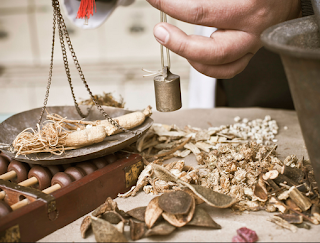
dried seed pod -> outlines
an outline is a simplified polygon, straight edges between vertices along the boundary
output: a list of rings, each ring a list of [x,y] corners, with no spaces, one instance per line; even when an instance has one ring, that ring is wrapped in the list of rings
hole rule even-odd
[[[96,217],[108,211],[114,211],[118,209],[117,204],[117,203],[113,201],[111,197],[108,197],[106,201],[96,209],[93,211],[92,215]]]
[[[103,213],[101,218],[111,223],[112,224],[117,224],[122,221],[124,221],[124,220],[121,215],[114,211],[108,211],[104,213]]]
[[[143,222],[145,221],[145,216],[146,208],[148,207],[144,206],[143,207],[139,207],[132,209],[128,211],[127,210],[127,214],[128,214],[132,217]]]
[[[129,220],[130,230],[130,238],[135,241],[135,240],[139,240],[139,239],[143,238],[144,234],[145,234],[146,228],[145,223],[141,222],[136,222],[131,219]]]
[[[80,228],[82,238],[86,238],[86,233],[91,227],[91,216],[89,215],[85,217],[82,222]]]
[[[289,193],[290,198],[293,200],[302,211],[307,211],[312,205],[312,204],[309,198],[306,197],[294,186],[290,188]]]
[[[146,208],[145,215],[145,222],[148,228],[151,228],[161,215],[163,211],[159,206],[158,200],[159,202],[159,197],[156,197],[151,200]]]
[[[93,231],[97,242],[127,242],[126,238],[121,231],[121,229],[119,229],[111,224],[109,222],[99,218],[92,216],[91,215],[92,227]],[[123,222],[121,222],[122,226],[123,228]]]
[[[291,224],[301,224],[303,221],[303,217],[301,215],[291,214],[276,214],[278,215],[274,215],[279,217]]]
[[[163,218],[171,224],[177,227],[181,227],[185,225],[189,222],[190,222],[193,217],[195,210],[195,201],[193,197],[191,197],[192,199],[192,203],[189,212],[186,214],[174,214],[168,213],[164,211],[163,212],[162,214]]]
[[[163,221],[158,224],[157,224],[152,228],[147,230],[145,234],[146,237],[160,235],[168,235],[174,231],[177,228],[166,221]]]
[[[161,209],[168,213],[175,214],[184,214],[188,213],[191,207],[193,199],[192,196],[187,193],[183,191],[171,191],[173,192],[169,192],[165,193],[159,197],[159,201],[158,202]]]
[[[221,229],[221,226],[214,221],[210,216],[203,208],[197,207],[195,209],[194,215],[191,221],[186,224],[192,226],[206,227],[214,229]]]

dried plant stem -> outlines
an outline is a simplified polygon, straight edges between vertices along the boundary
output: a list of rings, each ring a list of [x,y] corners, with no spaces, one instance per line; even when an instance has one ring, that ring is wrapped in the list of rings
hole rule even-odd
[[[302,213],[292,208],[291,207],[284,204],[283,205],[286,209],[291,211],[299,215],[300,215],[306,220],[316,225],[320,224],[319,223],[319,221],[315,219],[313,219]],[[275,198],[275,200],[281,203],[278,199]]]
[[[279,145],[275,145],[269,152],[262,161],[265,161],[272,153],[278,146]]]

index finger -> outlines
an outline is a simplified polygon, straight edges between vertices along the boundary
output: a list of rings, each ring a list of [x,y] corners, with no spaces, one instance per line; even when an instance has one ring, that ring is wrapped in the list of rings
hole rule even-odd
[[[212,27],[221,28],[235,28],[235,24],[238,24],[244,21],[243,15],[246,15],[246,12],[250,11],[249,5],[247,1],[239,0],[147,0],[152,6],[164,12],[170,16],[174,18],[185,22]]]

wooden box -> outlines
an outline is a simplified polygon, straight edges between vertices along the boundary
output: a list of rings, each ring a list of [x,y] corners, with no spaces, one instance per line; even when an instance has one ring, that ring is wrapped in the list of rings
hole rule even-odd
[[[0,219],[0,242],[15,242],[19,241],[28,242],[34,242],[44,237],[58,229],[63,227],[93,210],[103,203],[109,197],[115,198],[119,193],[123,193],[129,190],[136,183],[138,176],[144,167],[140,155],[134,154],[122,154],[120,159],[113,163],[88,175],[66,187],[60,189],[51,194],[54,200],[49,204],[42,200],[36,200],[29,204],[17,210],[12,212]],[[4,181],[0,180],[0,186],[4,191],[3,184]]]

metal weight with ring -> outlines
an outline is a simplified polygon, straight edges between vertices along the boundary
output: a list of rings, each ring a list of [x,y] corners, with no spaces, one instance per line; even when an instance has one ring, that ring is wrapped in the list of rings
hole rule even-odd
[[[169,50],[170,49],[166,48],[167,62],[167,66],[164,65],[164,58],[163,45],[160,46],[161,55],[162,73],[159,75],[154,77],[155,98],[156,100],[156,109],[161,112],[168,112],[175,111],[181,108],[182,106],[181,98],[180,77],[179,75],[172,74],[170,71],[170,65],[171,67],[170,59]],[[167,22],[167,18],[165,13],[161,12],[161,16],[160,20],[163,22]]]

